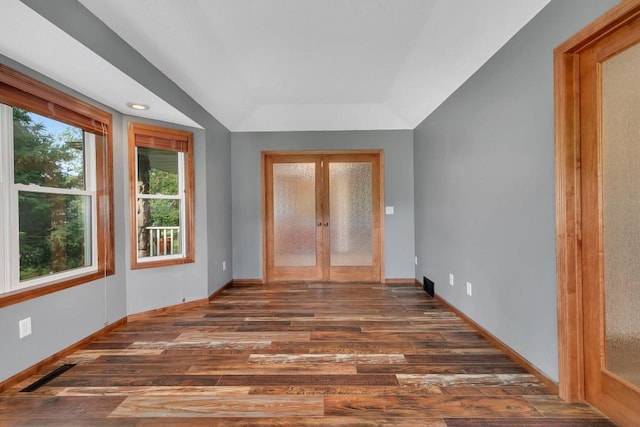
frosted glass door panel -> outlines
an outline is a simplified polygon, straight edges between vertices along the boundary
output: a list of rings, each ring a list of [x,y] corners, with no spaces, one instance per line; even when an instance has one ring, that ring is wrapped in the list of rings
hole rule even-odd
[[[329,163],[330,248],[330,266],[373,266],[373,256],[372,181],[372,168],[370,162],[351,162],[339,163]]]
[[[273,194],[274,266],[299,267],[316,266],[316,163],[274,163],[273,168]]]
[[[640,388],[640,149],[640,45],[636,45],[603,63],[602,72],[603,179],[603,220],[604,262],[606,369]]]

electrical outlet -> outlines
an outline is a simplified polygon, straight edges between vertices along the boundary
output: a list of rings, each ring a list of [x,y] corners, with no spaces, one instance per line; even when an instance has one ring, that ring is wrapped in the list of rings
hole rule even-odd
[[[454,276],[451,272],[449,275],[449,284],[452,286],[454,286]]]
[[[19,335],[20,339],[24,338],[32,334],[31,317],[29,317],[19,321]]]
[[[222,266],[223,271],[226,271],[226,261],[223,261]]]
[[[467,294],[468,296],[472,296],[472,284],[469,282],[466,283],[467,287]]]
[[[415,255],[414,260],[415,265],[418,265],[418,257],[416,256]]]

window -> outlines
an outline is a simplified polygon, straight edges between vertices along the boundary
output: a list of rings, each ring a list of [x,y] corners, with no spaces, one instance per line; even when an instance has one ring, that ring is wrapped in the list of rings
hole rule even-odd
[[[193,158],[192,133],[136,123],[131,123],[129,129],[129,159],[132,226],[131,233],[131,268],[141,268],[194,262],[193,207]]]
[[[93,280],[113,273],[113,238],[110,220],[112,209],[112,174],[109,130],[111,126],[111,115],[10,69],[0,65],[0,198],[3,207],[0,213],[0,265],[3,275],[0,285],[0,307]]]

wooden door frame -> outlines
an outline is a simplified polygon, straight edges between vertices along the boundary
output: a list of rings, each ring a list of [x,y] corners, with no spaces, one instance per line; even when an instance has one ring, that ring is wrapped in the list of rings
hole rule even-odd
[[[558,349],[559,353],[559,394],[561,398],[573,402],[585,400],[585,365],[583,341],[582,282],[582,259],[581,164],[580,60],[581,53],[599,40],[640,17],[640,0],[623,0],[622,2],[589,25],[554,50],[555,120],[556,223],[557,268]]]
[[[363,150],[341,150],[279,151],[261,151],[261,202],[262,210],[261,214],[262,218],[262,283],[267,284],[267,244],[267,205],[266,198],[267,192],[266,173],[267,157],[272,156],[319,155],[345,155],[370,154],[379,156],[379,175],[380,179],[379,186],[380,199],[379,204],[380,228],[380,246],[379,250],[380,256],[380,283],[385,283],[385,257],[384,246],[385,248],[384,205],[385,196],[384,189],[384,150],[379,149]]]

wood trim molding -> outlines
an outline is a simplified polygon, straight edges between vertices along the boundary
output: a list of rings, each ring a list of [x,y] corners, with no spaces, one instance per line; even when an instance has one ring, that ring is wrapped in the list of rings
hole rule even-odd
[[[245,278],[243,279],[234,279],[232,280],[233,286],[240,285],[240,286],[257,285],[262,285],[266,283],[263,279],[256,278],[254,279],[249,278]]]
[[[400,284],[407,284],[422,285],[414,278],[385,278],[385,279],[382,283],[389,285]]]
[[[218,297],[223,291],[232,287],[234,283],[233,279],[227,283],[221,288],[206,298],[152,310],[127,316],[122,318],[86,337],[62,350],[61,350],[24,370],[1,382],[0,383],[0,393],[12,387],[31,376],[36,374],[43,368],[56,362],[74,352],[80,348],[96,340],[119,327],[124,325],[129,322],[148,318],[154,315],[166,313],[181,310],[192,307],[208,305],[210,301]],[[262,283],[259,279],[256,283]]]
[[[369,154],[375,154],[384,155],[384,149],[356,149],[354,150],[307,150],[285,151],[262,151],[262,157],[275,156],[307,155],[325,155],[344,154],[348,155]]]
[[[380,247],[379,255],[380,257],[380,281],[384,284],[386,280],[385,273],[386,273],[385,250],[385,214],[386,216],[385,207],[385,161],[384,150],[378,150],[379,154],[379,162],[378,166],[379,170],[379,195],[380,205],[379,209],[380,215],[379,224],[380,230],[379,228],[380,237],[379,235]]]
[[[97,271],[88,274],[43,284],[0,294],[0,308],[12,305],[106,277],[115,273],[114,248],[115,237],[113,187],[113,140],[112,115],[107,112],[8,67],[0,63],[0,102],[27,110],[78,127],[95,134],[97,209],[98,232],[96,237],[97,241]]]
[[[227,289],[233,287],[234,281],[232,280],[206,298],[196,300],[177,304],[134,314],[127,316],[127,321],[130,322],[148,318],[155,315],[178,311],[192,307],[199,307],[208,305],[210,301],[216,298]]]
[[[3,392],[31,376],[36,374],[44,367],[54,363],[72,353],[78,349],[123,325],[127,323],[127,318],[122,318],[77,342],[24,370],[1,382],[0,383],[0,392]]]
[[[150,125],[141,123],[131,122],[128,128],[128,157],[129,179],[130,229],[130,269],[137,269],[186,264],[195,262],[195,202],[194,159],[193,134],[187,131]],[[140,140],[144,140],[142,147],[184,152],[185,156],[184,178],[185,182],[185,205],[184,232],[186,233],[185,256],[181,258],[159,260],[139,261],[137,251],[137,220],[136,211],[137,207],[136,198],[137,183],[136,152]]]
[[[222,293],[228,289],[229,289],[234,286],[234,282],[235,281],[231,280],[224,285],[219,289],[213,293],[208,297],[208,301],[211,301],[219,297]]]
[[[636,18],[639,14],[638,9],[640,2],[639,0],[622,0],[619,4],[607,12],[563,43],[556,48],[555,52],[562,52],[568,54],[572,54],[579,53],[614,31],[625,25],[630,21]]]
[[[40,297],[82,284],[97,280],[103,279],[105,276],[105,271],[100,271],[89,274],[69,279],[65,279],[58,282],[44,284],[23,289],[12,291],[6,293],[0,294],[0,308],[6,307],[15,304]],[[114,273],[106,273],[108,275]]]
[[[261,182],[261,216],[262,250],[262,279],[260,279],[261,283],[266,283],[267,275],[267,268],[268,262],[267,249],[268,243],[267,238],[268,234],[267,226],[268,222],[267,215],[267,174],[267,164],[268,152],[261,152],[261,168],[260,172]],[[239,279],[243,281],[248,279]]]
[[[559,364],[559,396],[568,401],[584,401],[584,379],[582,329],[582,310],[581,277],[581,247],[579,242],[581,210],[580,177],[580,135],[579,98],[579,59],[576,54],[555,54],[555,124],[556,223],[557,305]]]
[[[155,315],[168,313],[177,311],[193,307],[199,307],[203,306],[208,305],[209,301],[209,297],[204,298],[192,301],[177,304],[163,307],[129,315],[127,317],[127,322],[137,321],[148,318]]]
[[[554,50],[555,152],[556,198],[557,281],[559,372],[559,396],[568,401],[581,401],[585,400],[582,297],[581,208],[581,161],[580,72],[579,67],[580,53],[609,34],[640,16],[640,0],[625,0],[579,32]]]
[[[342,282],[368,280],[381,283],[385,283],[384,230],[384,149],[362,149],[355,150],[261,151],[260,156],[261,160],[262,268],[263,283],[290,281],[319,281]],[[372,229],[374,245],[373,263],[371,267],[332,266],[328,263],[329,255],[329,247],[318,242],[329,240],[326,227],[316,231],[316,249],[322,261],[313,266],[303,267],[290,267],[274,266],[272,256],[269,249],[272,245],[271,192],[273,191],[271,183],[271,170],[274,163],[298,162],[316,162],[316,219],[317,223],[326,222],[323,218],[328,212],[329,198],[328,187],[329,177],[328,167],[320,167],[322,163],[328,164],[334,161],[353,161],[372,162],[372,191],[376,204],[372,206],[373,218]]]
[[[535,376],[548,388],[551,393],[558,394],[558,383],[539,370],[526,359],[510,347],[504,343],[476,322],[440,296],[436,294],[435,300],[436,299],[453,312],[472,327],[479,333],[511,358],[515,362],[523,367],[526,371]]]
[[[91,132],[99,132],[103,129],[100,123],[110,126],[112,118],[111,114],[41,82],[4,65],[0,63],[0,101],[23,108],[54,119],[68,122]]]

